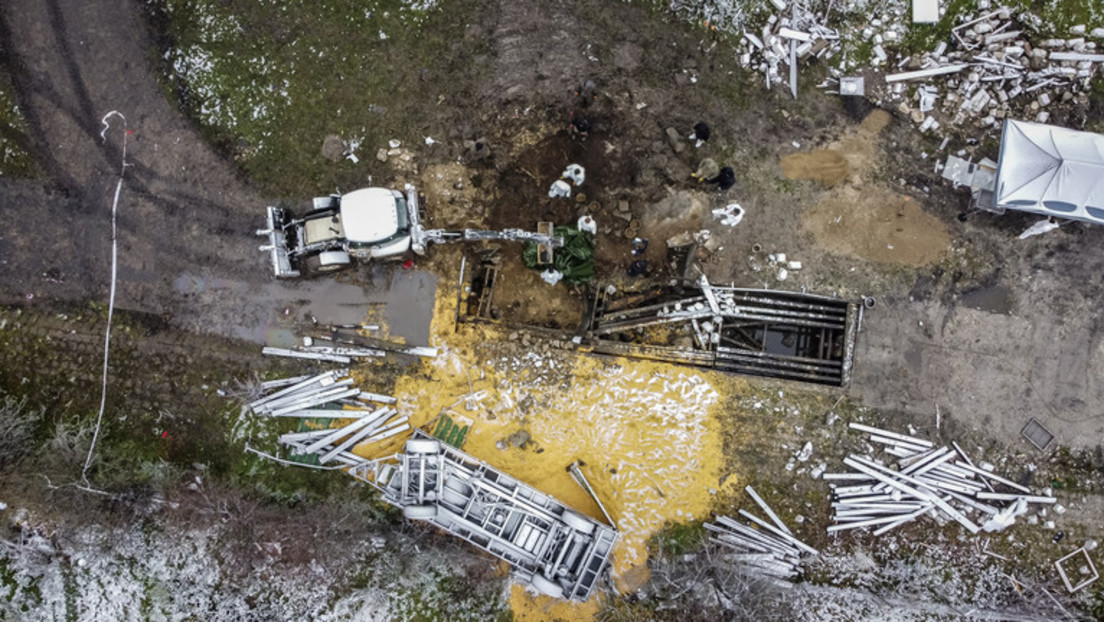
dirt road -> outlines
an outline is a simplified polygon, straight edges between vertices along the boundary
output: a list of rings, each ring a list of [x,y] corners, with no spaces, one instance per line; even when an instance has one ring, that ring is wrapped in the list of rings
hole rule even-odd
[[[0,232],[0,302],[32,304],[45,300],[105,300],[110,284],[110,206],[121,166],[121,141],[127,131],[127,164],[118,210],[119,241],[118,308],[161,315],[180,328],[263,342],[303,318],[339,323],[361,321],[371,304],[409,299],[428,309],[398,324],[397,334],[415,342],[426,339],[435,280],[430,274],[366,270],[356,284],[325,282],[278,283],[272,278],[253,232],[261,223],[266,200],[237,175],[235,166],[212,151],[192,125],[167,101],[152,61],[153,39],[140,5],[126,0],[86,3],[17,0],[0,7],[0,39],[4,40],[20,106],[25,112],[35,157],[44,164],[44,178],[0,183],[0,201],[17,224]],[[116,118],[102,140],[102,117],[113,109],[126,117],[125,127]]]

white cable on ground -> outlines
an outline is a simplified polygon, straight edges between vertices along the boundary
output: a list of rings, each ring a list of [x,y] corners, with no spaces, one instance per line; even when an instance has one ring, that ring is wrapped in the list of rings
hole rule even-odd
[[[110,340],[117,276],[117,208],[127,165],[126,159],[127,137],[127,122],[125,116],[114,110],[105,115],[102,119],[103,128],[101,132],[101,140],[106,142],[106,133],[110,128],[109,119],[114,116],[118,116],[123,122],[122,157],[119,175],[113,201],[111,218],[112,231],[111,279],[107,323],[105,333],[101,396],[97,420],[93,435],[81,476],[84,483],[88,485],[86,474],[91,465],[101,426],[105,408],[109,357]]]

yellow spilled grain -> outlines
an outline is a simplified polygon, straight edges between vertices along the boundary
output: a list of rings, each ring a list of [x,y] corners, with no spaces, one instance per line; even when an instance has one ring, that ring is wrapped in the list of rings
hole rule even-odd
[[[465,325],[453,333],[455,296],[439,292],[432,334],[443,354],[398,379],[395,388],[400,413],[410,416],[412,425],[426,425],[443,412],[474,421],[463,449],[473,456],[603,522],[602,512],[565,469],[577,461],[622,534],[612,554],[612,576],[618,588],[630,591],[646,580],[647,540],[666,523],[706,518],[715,489],[719,488],[723,458],[716,410],[721,401],[712,374],[653,362],[604,359],[553,349],[541,355],[536,349],[519,347],[485,348],[481,344],[506,341],[506,335],[493,326]],[[599,606],[595,597],[586,603],[568,603],[529,593],[517,584],[511,590],[511,606],[518,619],[592,619]],[[401,449],[401,439],[386,448],[372,448],[375,456]]]

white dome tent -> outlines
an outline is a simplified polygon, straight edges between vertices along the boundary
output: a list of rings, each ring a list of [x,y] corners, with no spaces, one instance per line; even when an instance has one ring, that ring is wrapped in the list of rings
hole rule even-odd
[[[1104,135],[1030,122],[1006,120],[1004,124],[993,199],[996,208],[1030,212],[1058,218],[1104,224]]]

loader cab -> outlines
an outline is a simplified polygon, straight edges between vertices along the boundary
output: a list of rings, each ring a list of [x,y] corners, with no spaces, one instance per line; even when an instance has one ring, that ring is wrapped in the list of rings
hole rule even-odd
[[[362,259],[391,257],[405,253],[411,246],[411,226],[406,199],[398,191],[382,188],[365,188],[343,195],[340,199],[340,225],[347,241],[349,254],[354,257]]]

